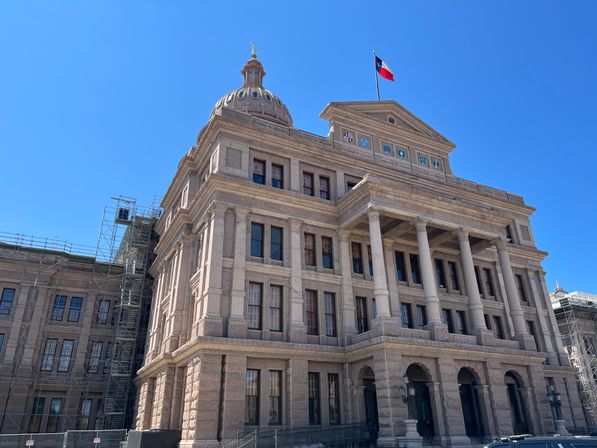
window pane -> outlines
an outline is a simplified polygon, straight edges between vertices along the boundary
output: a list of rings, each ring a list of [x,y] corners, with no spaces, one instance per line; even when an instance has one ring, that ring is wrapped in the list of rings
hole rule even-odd
[[[81,403],[79,423],[78,424],[78,430],[85,430],[89,429],[90,418],[92,405],[92,399],[84,399]]]
[[[304,235],[304,249],[305,265],[310,266],[316,266],[315,249],[315,235],[306,233]]]
[[[41,371],[52,371],[53,363],[57,347],[58,339],[47,339],[45,345],[40,368]]]
[[[45,397],[34,397],[33,405],[29,427],[29,432],[40,432],[41,420],[44,412],[45,402]]]
[[[449,309],[442,309],[442,322],[447,325],[449,334],[450,333],[454,333],[454,326],[453,324],[451,310]]]
[[[367,245],[367,253],[368,261],[369,275],[373,275],[373,263],[372,259],[371,246]]]
[[[94,341],[92,344],[89,361],[88,369],[89,373],[98,373],[103,343]]]
[[[282,189],[284,188],[283,165],[272,164],[272,187]]]
[[[411,314],[411,305],[407,303],[401,303],[401,309],[402,327],[405,328],[413,328],[413,326]]]
[[[352,242],[352,254],[353,268],[353,272],[359,274],[363,274],[362,254],[361,245],[360,243]]]
[[[259,370],[247,369],[246,373],[245,390],[245,425],[259,425]]]
[[[409,261],[410,259],[410,264],[413,283],[417,284],[421,284],[421,280],[420,273],[418,255],[416,254],[410,254]]]
[[[340,395],[339,388],[339,378],[338,374],[328,373],[328,393],[329,415],[329,424],[332,425],[340,424],[340,404],[339,399]]]
[[[72,297],[71,300],[68,316],[67,320],[70,322],[77,322],[79,321],[80,313],[82,306],[83,299],[79,297]]]
[[[282,422],[282,371],[274,370],[270,372],[270,397],[269,416],[268,423],[271,425],[280,425]]]
[[[270,331],[282,331],[282,286],[276,286],[272,285],[270,289]]]
[[[466,316],[464,311],[457,311],[456,333],[465,335],[468,334],[466,322]]]
[[[307,330],[307,334],[312,335],[319,335],[318,326],[318,316],[317,295],[317,291],[311,290],[305,290],[306,298],[306,312]]]
[[[0,333],[0,353],[1,351],[3,346],[5,335],[4,333]]]
[[[435,259],[436,274],[437,278],[438,286],[441,288],[446,288],[446,281],[444,267],[443,260],[439,259]]]
[[[484,268],[483,270],[485,278],[485,289],[489,296],[495,296],[495,294],[491,270],[487,268]]]
[[[59,372],[68,372],[70,368],[70,364],[74,346],[74,340],[64,340],[62,344],[61,354],[60,355],[57,370]]]
[[[325,324],[326,336],[336,337],[336,316],[335,295],[332,293],[324,292],[325,312]]]
[[[357,324],[357,329],[358,333],[362,333],[368,331],[369,331],[368,324],[367,302],[365,297],[356,297],[356,302]]]
[[[55,398],[51,400],[49,413],[46,428],[46,432],[57,432],[59,428],[60,424],[60,417],[63,399],[59,398]]]
[[[98,324],[107,324],[110,306],[110,300],[102,299],[99,303],[97,316],[96,320]]]
[[[322,237],[322,257],[323,267],[329,269],[333,269],[333,242],[332,238],[328,237]]]
[[[323,199],[329,200],[330,198],[330,182],[329,178],[324,176],[320,176],[319,178],[320,184],[320,197]]]
[[[416,305],[417,326],[422,331],[427,323],[426,318],[426,313],[425,306],[420,305]]]
[[[450,278],[451,279],[452,289],[456,290],[460,290],[459,280],[457,270],[457,266],[455,262],[449,261],[451,262],[448,262]]]
[[[255,159],[253,163],[253,182],[256,183],[261,184],[265,184],[265,161]]]
[[[9,315],[10,313],[16,290],[12,288],[3,288],[2,295],[0,299],[0,315]]]
[[[407,282],[406,265],[405,267],[404,253],[400,251],[395,251],[396,266],[396,270],[397,280],[400,281]]]
[[[303,175],[303,193],[310,196],[314,196],[313,179],[313,174],[311,173],[304,172]]]
[[[319,373],[309,372],[308,375],[309,399],[309,425],[317,425],[321,424],[320,403],[320,378]]]
[[[271,259],[276,260],[283,260],[283,228],[271,226],[271,241],[270,245],[271,245],[270,255]]]
[[[54,321],[62,321],[64,313],[67,298],[66,296],[62,296],[56,295],[52,311],[51,320]]]
[[[261,321],[262,299],[262,284],[258,283],[249,283],[248,308],[248,314],[247,323],[249,329],[261,329]]]
[[[263,224],[255,223],[251,223],[251,256],[259,257],[263,257],[263,244],[264,228]]]

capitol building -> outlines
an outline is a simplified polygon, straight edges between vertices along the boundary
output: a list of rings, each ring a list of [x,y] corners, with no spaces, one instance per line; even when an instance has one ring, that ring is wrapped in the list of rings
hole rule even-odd
[[[138,391],[136,429],[180,429],[180,448],[209,446],[249,430],[313,428],[365,423],[381,446],[465,446],[516,433],[544,434],[582,430],[586,425],[574,377],[558,331],[541,264],[547,253],[536,247],[529,219],[534,211],[520,196],[456,177],[449,158],[456,145],[394,101],[330,102],[320,115],[330,126],[326,137],[294,128],[291,113],[279,97],[264,87],[265,70],[254,52],[242,69],[243,85],[219,99],[193,147],[183,155],[162,204],[164,212],[155,228],[160,237],[150,274],[155,278],[145,360],[136,380]],[[555,414],[546,394],[550,388],[560,394],[560,412]]]

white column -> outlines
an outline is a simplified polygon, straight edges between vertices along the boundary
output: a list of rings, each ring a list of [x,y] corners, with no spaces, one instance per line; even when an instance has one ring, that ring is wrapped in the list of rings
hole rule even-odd
[[[485,322],[483,310],[483,305],[480,296],[476,279],[472,254],[470,246],[469,235],[467,231],[460,229],[458,232],[458,238],[459,242],[465,283],[468,299],[469,312],[472,325],[471,329],[473,334],[477,334],[487,329]]]
[[[344,230],[338,230],[339,245],[340,265],[342,277],[342,305],[345,339],[357,333],[356,326],[355,307],[352,283],[352,276],[351,255],[349,243],[349,232]]]
[[[377,318],[390,318],[389,295],[386,278],[386,274],[380,225],[379,216],[379,212],[375,211],[369,211],[368,216],[370,233],[371,251],[373,260],[374,286],[374,294],[376,302],[377,314]]]
[[[496,246],[506,289],[506,294],[510,308],[510,312],[513,322],[515,334],[517,336],[528,336],[528,331],[521,306],[510,261],[510,258],[504,240],[500,237],[493,241]]]
[[[238,207],[235,210],[236,216],[234,250],[234,257],[231,300],[231,304],[228,335],[231,337],[243,337],[246,333],[245,308],[246,290],[245,277],[247,242],[247,220],[248,210]]]
[[[386,270],[389,293],[390,312],[397,321],[398,326],[401,327],[401,317],[399,296],[397,284],[395,256],[393,248],[393,241],[389,240],[384,240],[384,245],[386,266]]]
[[[291,239],[291,267],[290,290],[290,340],[293,342],[300,342],[306,340],[306,328],[303,315],[302,267],[302,258],[301,229],[302,221],[295,219],[290,219]]]
[[[427,233],[426,225],[426,221],[418,219],[415,225],[416,229],[419,252],[419,259],[425,299],[426,301],[426,312],[429,325],[442,324],[439,299],[437,295],[437,291]]]

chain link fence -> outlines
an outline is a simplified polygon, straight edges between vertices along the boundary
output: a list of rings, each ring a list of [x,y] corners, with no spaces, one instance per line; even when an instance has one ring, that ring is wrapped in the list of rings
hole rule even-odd
[[[75,430],[62,433],[44,433],[22,434],[0,434],[0,448],[26,448],[30,447],[35,448],[120,448],[122,442],[126,441],[127,433],[127,429],[119,429],[117,430]]]

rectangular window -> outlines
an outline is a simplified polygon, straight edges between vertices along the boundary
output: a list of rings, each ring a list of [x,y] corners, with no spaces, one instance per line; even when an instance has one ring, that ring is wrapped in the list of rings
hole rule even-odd
[[[435,259],[436,276],[437,276],[438,287],[442,288],[446,288],[446,279],[444,267],[444,263],[442,259]]]
[[[79,297],[72,297],[71,300],[67,319],[69,323],[70,322],[78,322],[80,317],[80,314],[82,306],[83,299]]]
[[[361,245],[360,243],[352,242],[352,254],[353,272],[359,274],[363,274],[363,269],[362,254]]]
[[[489,268],[483,268],[483,270],[485,281],[485,290],[488,294],[490,296],[495,296],[495,292],[493,282],[491,271]]]
[[[254,159],[253,164],[253,182],[255,183],[264,185],[265,183],[265,161]]]
[[[486,327],[488,330],[492,330],[492,326],[490,318],[488,314],[484,314],[484,319]]]
[[[40,431],[42,417],[44,412],[45,404],[45,397],[35,397],[33,403],[33,404],[29,426],[29,433],[35,433]]]
[[[271,231],[270,254],[272,260],[279,260],[279,261],[283,260],[283,228],[271,226]]]
[[[0,353],[1,353],[5,337],[5,334],[4,333],[0,333]]]
[[[503,329],[502,320],[500,316],[495,316],[493,317],[494,323],[494,333],[496,338],[500,339],[504,339],[504,333]]]
[[[58,432],[60,425],[60,417],[62,408],[63,400],[62,398],[53,398],[50,403],[49,415],[47,421],[46,432],[51,433]]]
[[[521,301],[528,302],[528,300],[524,284],[523,276],[520,274],[515,274],[516,282],[519,296]]]
[[[328,237],[322,237],[322,259],[323,267],[327,269],[333,269],[333,242],[332,238]]]
[[[477,284],[478,290],[479,290],[479,294],[483,295],[483,290],[480,272],[478,266],[474,266],[475,276]]]
[[[305,290],[306,300],[306,314],[307,334],[312,335],[319,335],[318,316],[317,295],[317,291],[313,290]]]
[[[335,298],[335,294],[327,292],[324,292],[325,322],[325,328],[326,336],[335,337],[337,336],[336,325],[336,315]]]
[[[401,303],[401,312],[402,328],[413,328],[412,316],[411,311],[411,305],[407,303]]]
[[[315,372],[308,372],[308,394],[309,402],[308,400],[309,414],[309,425],[321,425],[320,397],[320,377],[319,373]]]
[[[358,333],[363,333],[369,331],[368,324],[367,302],[365,297],[356,297],[356,305],[357,325],[357,329]]]
[[[456,262],[450,261],[448,263],[449,272],[452,288],[452,289],[457,291],[460,290],[459,280]]]
[[[417,284],[421,284],[421,280],[418,255],[416,254],[410,254],[409,259],[410,259],[410,263],[412,278],[413,283]]]
[[[535,348],[538,352],[539,350],[539,343],[537,335],[535,330],[535,326],[533,321],[527,321],[527,325],[529,333],[533,338],[535,343]]]
[[[58,363],[57,371],[65,373],[69,371],[74,345],[74,340],[63,340],[62,345],[61,352]]]
[[[112,343],[111,342],[107,342],[107,344],[104,357],[104,364],[103,373],[105,374],[110,372],[111,364]]]
[[[284,188],[284,167],[281,165],[276,164],[272,164],[272,187],[282,189]]]
[[[377,309],[376,302],[375,298],[372,298],[371,301],[371,309],[372,319],[376,319],[377,317]]]
[[[367,253],[368,261],[369,275],[373,276],[373,263],[371,250],[371,246],[369,245],[367,245]]]
[[[282,425],[282,371],[276,370],[270,370],[270,385],[269,408],[269,413],[268,424],[273,425]]]
[[[250,329],[254,329],[261,330],[262,326],[261,312],[262,312],[262,283],[255,283],[251,282],[249,285],[247,321],[248,327]]]
[[[91,399],[83,399],[81,402],[80,411],[80,415],[77,427],[80,430],[86,430],[90,429],[89,424],[90,424],[90,420],[92,404],[93,400]]]
[[[54,302],[51,317],[51,321],[62,321],[65,309],[67,298],[67,296],[63,296],[57,295]]]
[[[444,309],[446,308],[442,309],[442,321],[447,327],[449,333],[454,333],[454,326],[452,318],[452,314],[450,309]]]
[[[264,225],[259,223],[251,223],[251,256],[258,257],[262,258],[264,256],[263,252],[264,230]]]
[[[314,177],[312,173],[304,172],[303,173],[303,193],[306,195],[310,196],[314,196]]]
[[[305,266],[316,266],[315,238],[315,234],[304,233],[304,250]]]
[[[466,315],[464,311],[456,311],[456,316],[457,314],[455,333],[456,333],[464,335],[468,334],[466,320]]]
[[[320,193],[320,198],[324,199],[329,200],[331,196],[330,193],[330,181],[329,177],[324,176],[320,176],[319,178],[320,186],[319,195]]]
[[[9,315],[11,311],[12,304],[14,300],[16,289],[10,288],[3,288],[2,295],[0,299],[0,315]]]
[[[56,353],[58,340],[54,338],[47,338],[45,344],[40,369],[42,371],[52,371],[54,359]]]
[[[101,325],[107,324],[110,307],[110,300],[105,299],[101,299],[98,306],[98,310],[97,314],[96,319],[97,324],[103,324]]]
[[[406,282],[407,280],[407,275],[404,256],[404,253],[400,251],[395,251],[396,269],[397,280],[399,281]]]
[[[508,225],[505,227],[506,239],[507,237],[507,242],[509,242],[509,243],[513,241],[512,230],[510,225]]]
[[[251,369],[246,369],[245,392],[245,425],[259,425],[259,380],[260,374],[259,370]]]
[[[425,326],[427,323],[426,314],[426,310],[424,305],[416,305],[416,309],[415,307],[416,312],[417,326],[418,329],[423,330]]]
[[[92,343],[89,360],[88,371],[90,373],[98,373],[100,363],[103,344],[104,343],[95,341]]]
[[[283,290],[282,286],[271,285],[270,290],[270,301],[269,305],[270,311],[270,331],[281,332],[283,328],[282,321],[282,294]]]
[[[328,398],[329,420],[329,425],[335,425],[340,424],[340,404],[339,375],[334,373],[328,373]]]

